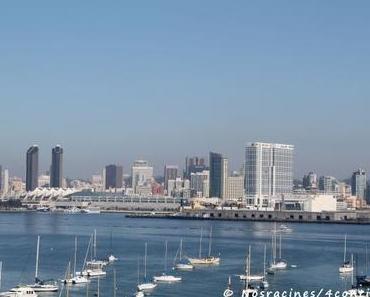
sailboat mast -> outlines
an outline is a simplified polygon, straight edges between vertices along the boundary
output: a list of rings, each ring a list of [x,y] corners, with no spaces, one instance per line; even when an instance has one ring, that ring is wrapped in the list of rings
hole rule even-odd
[[[3,264],[1,260],[0,263],[0,290],[2,286],[2,268]]]
[[[147,273],[147,267],[146,269],[147,261],[147,243],[145,243],[145,248],[144,263],[144,278],[146,281]]]
[[[39,261],[39,256],[40,240],[40,236],[38,236],[37,241],[36,257],[36,261],[35,274],[35,278],[37,282],[38,277]]]
[[[249,244],[249,256],[248,254],[249,258],[248,264],[249,264],[248,270],[249,276],[251,273],[251,247]]]
[[[73,275],[75,278],[76,274],[76,270],[77,256],[77,235],[75,238],[74,254],[74,266]]]
[[[164,267],[164,272],[167,272],[167,258],[168,246],[168,242],[166,239],[165,244],[165,252]]]
[[[113,273],[113,297],[116,297],[116,271],[114,268]]]
[[[354,284],[354,269],[352,269],[351,280],[352,284],[352,288]],[[353,268],[354,262],[353,253],[352,255],[351,253],[351,264]]]
[[[94,248],[94,259],[96,259],[96,255],[97,243],[96,238],[97,234],[96,236],[97,233],[95,228],[94,233],[94,246],[93,244]]]
[[[203,228],[201,228],[201,233],[199,247],[199,259],[201,259],[202,249],[202,240],[203,232]]]
[[[347,235],[345,235],[344,250],[344,264],[346,261],[346,257],[347,243]]]
[[[263,275],[266,276],[266,253],[267,249],[266,248],[266,243],[264,246],[264,258],[263,271]]]
[[[179,258],[180,262],[182,259],[182,250],[183,246],[182,248],[183,244],[183,239],[180,240],[180,245]]]
[[[92,236],[91,235],[89,241],[85,256],[82,269],[83,271],[86,265],[87,259],[89,255],[89,253],[91,249]]]
[[[212,226],[210,230],[209,246],[208,253],[208,257],[212,256],[211,255],[212,241]]]
[[[367,276],[368,270],[368,245],[366,242],[365,251],[365,272]]]
[[[138,257],[137,262],[137,267],[138,265],[137,270],[137,285],[139,285],[140,279],[140,257]]]
[[[279,237],[279,259],[282,259],[282,236],[280,232]]]

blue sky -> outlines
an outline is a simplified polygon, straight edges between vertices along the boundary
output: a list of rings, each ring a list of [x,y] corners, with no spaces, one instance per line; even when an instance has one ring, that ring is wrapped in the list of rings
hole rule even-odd
[[[370,88],[370,34],[369,1],[204,1],[1,1],[0,9],[0,164],[9,168],[13,174],[24,175],[25,149],[34,142],[40,145],[41,170],[46,170],[50,164],[51,146],[61,143],[65,150],[65,173],[69,176],[88,177],[108,163],[121,163],[126,173],[133,159],[142,158],[150,160],[160,173],[165,162],[182,165],[185,155],[208,155],[209,150],[222,152],[229,157],[233,168],[238,168],[243,159],[244,144],[251,141],[266,141],[296,144],[295,175],[299,176],[312,169],[319,173],[347,177],[357,167],[370,168],[369,134]]]

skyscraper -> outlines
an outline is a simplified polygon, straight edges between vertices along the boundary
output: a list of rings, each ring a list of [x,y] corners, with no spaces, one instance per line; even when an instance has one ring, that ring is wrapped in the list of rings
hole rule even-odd
[[[57,188],[62,188],[63,186],[63,149],[59,144],[52,149],[52,161],[50,171],[50,187]]]
[[[105,167],[105,189],[113,189],[122,188],[123,186],[123,170],[122,166],[113,165],[109,165]]]
[[[3,188],[3,174],[2,167],[0,164],[0,194]]]
[[[205,159],[201,157],[186,157],[185,162],[185,166],[184,177],[190,179],[191,172],[192,173],[194,173],[201,172],[206,169]]]
[[[32,191],[38,187],[38,159],[39,149],[37,145],[33,145],[27,150],[26,159],[26,191]]]
[[[320,191],[326,194],[330,194],[337,193],[338,191],[338,187],[339,183],[337,179],[335,177],[331,176],[320,176],[318,184],[319,184],[319,191]]]
[[[136,160],[133,165],[132,168],[132,187],[134,190],[136,194],[137,190],[137,187],[145,186],[149,186],[153,179],[153,167],[149,166],[148,162],[144,160]]]
[[[261,143],[257,142],[255,143],[250,143],[246,146],[245,165],[245,180],[246,194],[249,196],[253,196],[257,199],[256,204],[262,206],[264,197],[266,198],[277,195],[291,193],[293,189],[293,162],[294,146],[283,144]]]
[[[228,174],[228,159],[224,158],[222,154],[210,152],[209,159],[209,193],[210,197],[225,198],[226,192],[226,186]]]
[[[9,190],[9,170],[7,169],[5,169],[3,173],[3,182],[2,195],[4,196],[8,194]]]
[[[351,184],[352,192],[352,196],[355,196],[359,198],[364,199],[366,198],[367,183],[367,179],[365,170],[361,169],[359,169],[352,174]]]
[[[178,166],[170,165],[165,165],[164,172],[164,186],[167,191],[168,187],[168,180],[176,180],[176,179],[178,176]]]

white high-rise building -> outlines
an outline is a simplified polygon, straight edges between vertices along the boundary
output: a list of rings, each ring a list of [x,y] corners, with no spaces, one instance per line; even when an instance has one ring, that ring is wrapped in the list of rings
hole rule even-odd
[[[262,206],[268,202],[269,198],[283,194],[287,194],[292,193],[293,187],[293,169],[294,145],[281,144],[265,143],[255,142],[257,143],[250,143],[246,146],[245,165],[245,184],[247,196],[255,198],[255,205]]]
[[[244,176],[239,176],[233,175],[235,176],[229,176],[227,179],[226,193],[225,198],[228,200],[235,200],[242,199],[244,196]]]
[[[2,195],[5,196],[8,194],[9,190],[9,171],[8,169],[4,169],[3,173],[3,177],[2,182],[3,180],[2,191]]]
[[[204,170],[201,172],[191,173],[190,178],[190,187],[192,191],[194,191],[197,197],[201,197],[208,198],[209,196],[209,172],[208,170]]]
[[[132,168],[132,187],[136,194],[136,187],[139,186],[143,186],[148,184],[152,182],[153,178],[153,167],[149,166],[148,162],[144,160],[136,160],[133,165]]]

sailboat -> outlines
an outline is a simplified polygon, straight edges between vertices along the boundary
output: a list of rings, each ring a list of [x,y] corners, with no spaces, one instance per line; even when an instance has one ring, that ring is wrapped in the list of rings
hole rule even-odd
[[[368,296],[368,292],[362,288],[362,287],[357,284],[356,286],[354,283],[354,269],[352,269],[351,274],[351,289],[347,290],[345,293],[346,296],[357,297],[366,297]],[[354,261],[353,254],[351,254],[351,261],[350,263],[353,268],[354,266]]]
[[[137,291],[142,291],[146,292],[147,291],[151,291],[156,288],[157,284],[150,282],[145,281],[147,280],[147,243],[145,243],[145,247],[144,264],[144,283],[138,284],[137,289],[139,290]]]
[[[15,288],[14,288],[7,292],[4,292],[0,293],[0,297],[38,297],[38,296],[34,290],[28,286],[19,286]]]
[[[113,263],[119,259],[113,255],[113,237],[112,232],[111,230],[110,239],[110,255],[108,257],[108,263],[111,263],[109,264]]]
[[[206,257],[202,257],[202,245],[203,229],[201,229],[201,233],[199,247],[199,257],[197,258],[188,258],[190,264],[195,265],[218,265],[220,262],[220,258],[218,257],[211,256],[212,242],[212,229],[211,227],[209,239],[209,243],[208,256]]]
[[[92,249],[91,245],[95,242],[96,242],[96,231],[95,234],[91,235],[90,239],[86,253],[83,265],[82,270],[81,272],[76,274],[78,275],[86,277],[95,277],[106,276],[106,272],[102,268],[106,266],[102,264],[102,261],[97,261],[93,260],[93,255],[92,255],[94,252],[94,259],[96,255],[96,243],[94,247]],[[91,257],[91,261],[86,261],[90,252]]]
[[[167,260],[168,246],[168,242],[166,239],[165,244],[165,248],[164,267],[164,271],[162,275],[158,276],[154,276],[153,279],[154,282],[169,283],[179,282],[183,279],[181,277],[167,274]]]
[[[183,246],[183,239],[181,239],[179,248],[178,253],[176,253],[174,269],[178,270],[189,271],[194,269],[194,266],[191,264],[182,262]],[[179,258],[177,263],[176,264],[177,258],[177,254],[179,254]]]
[[[268,288],[269,286],[269,284],[266,277],[267,275],[266,269],[266,265],[267,249],[266,245],[265,243],[264,250],[264,262],[263,266],[264,264],[263,275],[264,277],[263,278],[261,287],[263,290]]]
[[[93,248],[91,251],[93,255],[93,256],[90,261],[89,261],[86,263],[87,267],[98,268],[103,269],[108,263],[107,261],[103,260],[98,260],[97,257],[97,233],[95,228],[93,235]]]
[[[250,273],[251,261],[251,246],[249,246],[249,250],[248,254],[249,260],[248,265],[249,263],[249,272],[247,276],[247,274],[239,275],[241,281],[242,280],[246,280],[248,277],[248,281],[253,282],[259,282],[263,280],[264,279],[264,275],[253,275]]]
[[[35,284],[34,284],[27,286],[31,288],[36,292],[56,292],[60,289],[59,288],[55,283],[50,283],[46,281],[41,280],[38,275],[39,263],[40,240],[40,236],[38,236],[37,241],[36,261],[35,276]]]
[[[344,274],[350,273],[353,272],[353,264],[346,260],[347,246],[347,235],[345,235],[344,246],[344,256],[343,263],[339,268],[339,273]]]
[[[138,256],[137,269],[137,287],[138,285],[139,287],[140,279],[140,259]],[[135,297],[143,297],[145,296],[144,292],[139,290],[138,288],[138,286],[135,294]]]
[[[225,290],[223,294],[223,297],[233,297],[234,295],[234,293],[231,286],[231,277],[229,276],[228,282],[228,286]]]
[[[272,260],[270,265],[268,269],[270,273],[271,272],[278,270],[282,270],[286,269],[288,264],[287,261],[282,259],[282,237],[280,232],[279,237],[279,258],[277,258],[277,233],[276,224],[275,222],[275,227],[272,236]]]
[[[356,276],[357,280],[357,282],[359,285],[369,287],[370,285],[370,277],[368,274],[368,246],[366,242],[365,249],[365,268],[364,275],[358,276]]]
[[[28,286],[17,286],[17,287],[10,290],[6,292],[2,292],[0,293],[0,297],[38,297],[38,296],[33,289]],[[2,271],[2,262],[0,262],[0,287],[1,289]]]
[[[246,258],[246,262],[245,269],[246,269],[245,274],[247,277],[245,278],[245,282],[241,297],[249,297],[256,296],[256,294],[257,290],[252,286],[251,285],[249,280],[250,272],[250,246],[249,248],[249,252]]]
[[[76,235],[75,239],[74,250],[74,257],[73,274],[71,275],[66,275],[66,277],[63,281],[62,279],[62,283],[67,284],[84,284],[89,282],[89,280],[87,277],[77,273],[76,271],[77,261],[77,252],[78,240]]]

